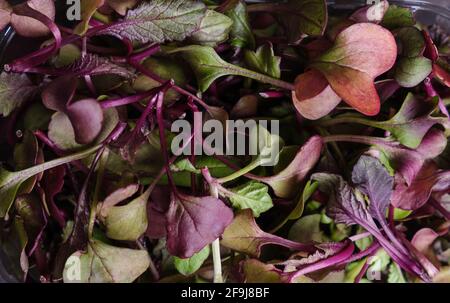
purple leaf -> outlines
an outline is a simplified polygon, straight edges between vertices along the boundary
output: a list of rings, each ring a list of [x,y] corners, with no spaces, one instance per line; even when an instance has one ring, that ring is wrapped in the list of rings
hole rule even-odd
[[[150,224],[148,226],[146,234],[150,239],[157,239],[165,237],[167,234],[166,225],[167,227],[167,221],[166,214],[169,208],[170,204],[170,188],[167,186],[156,186],[152,191],[149,203],[147,205],[147,211]]]
[[[362,155],[354,167],[352,173],[352,181],[358,189],[370,198],[369,212],[374,217],[384,220],[385,215],[390,202],[394,182],[393,178],[378,160],[372,157]]]
[[[434,162],[431,161],[424,164],[423,166],[409,186],[401,176],[396,175],[395,183],[395,189],[392,198],[392,203],[395,207],[406,210],[416,210],[423,206],[429,199],[433,191],[440,191],[448,189],[450,186],[450,171],[446,171],[438,170]]]
[[[136,8],[128,11],[127,15],[122,21],[111,24],[98,33],[116,36],[120,39],[127,39],[142,43],[152,42],[181,41],[197,30],[206,11],[206,7],[201,1],[185,0],[175,0],[171,1],[159,0],[155,0],[150,2],[143,2]]]
[[[179,193],[178,196],[172,193],[171,200],[171,204],[167,214],[167,248],[172,255],[182,258],[188,258],[198,252],[203,248],[221,236],[225,229],[233,220],[233,211],[220,200],[209,196],[201,197],[195,197]]]
[[[348,225],[359,224],[364,226],[368,224],[376,228],[376,226],[372,218],[369,213],[366,203],[362,196],[356,196],[351,186],[339,175],[323,173],[316,173],[311,178],[319,182],[319,191],[329,194],[329,198],[327,208],[327,215],[334,218],[336,223],[342,223]]]
[[[75,75],[79,76],[90,75],[90,76],[107,74],[116,75],[129,79],[134,77],[134,73],[130,69],[112,62],[110,59],[93,54],[87,53],[78,60],[68,67],[63,69],[62,71],[71,72]]]
[[[416,149],[411,149],[396,143],[377,144],[376,148],[382,151],[383,155],[388,159],[391,166],[403,177],[407,184],[411,184],[417,174],[426,160],[435,158],[443,152],[447,144],[447,139],[443,132],[440,130],[432,128],[427,133],[420,144]]]
[[[26,74],[10,73],[2,72],[0,75],[0,115],[6,117],[10,115],[12,111],[24,104],[30,98],[36,93],[37,87],[31,82]]]
[[[52,81],[43,91],[41,95],[43,103],[47,108],[56,111],[65,112],[66,107],[67,103],[71,101],[75,95],[75,91],[77,87],[77,79],[72,76],[62,76]]]
[[[86,99],[84,100],[78,101],[67,106],[66,113],[70,120],[74,129],[76,141],[81,144],[89,144],[97,137],[100,132],[102,128],[103,116],[103,112],[101,107],[97,100],[93,99]]]

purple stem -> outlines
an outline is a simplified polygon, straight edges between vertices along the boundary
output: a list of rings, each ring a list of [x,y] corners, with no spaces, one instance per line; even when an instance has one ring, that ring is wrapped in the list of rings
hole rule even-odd
[[[170,169],[170,163],[168,153],[167,140],[166,142],[165,132],[163,112],[163,104],[165,92],[174,85],[174,81],[167,81],[164,86],[162,90],[158,93],[157,97],[156,110],[157,121],[159,130],[161,147],[162,152],[165,162],[165,169],[168,177],[169,183],[174,193],[178,196],[178,192]]]
[[[367,260],[369,259],[365,260],[364,264],[360,271],[356,277],[354,281],[354,283],[359,283],[362,278],[366,273],[368,268],[369,268],[370,265],[368,261],[370,260]]]
[[[450,212],[445,209],[440,202],[437,201],[433,198],[431,198],[429,202],[431,206],[437,210],[447,221],[450,221]]]
[[[266,99],[279,98],[285,97],[285,93],[284,92],[276,91],[268,91],[264,92],[260,92],[259,94],[261,97]]]
[[[300,276],[325,268],[338,264],[347,259],[352,253],[354,249],[354,246],[352,242],[348,245],[338,253],[326,259],[321,260],[317,262],[307,266],[289,275],[288,282],[292,282],[296,278]]]
[[[138,102],[149,97],[157,94],[160,89],[160,87],[156,87],[148,91],[130,96],[120,98],[105,100],[100,102],[101,107],[104,109],[122,106]]]

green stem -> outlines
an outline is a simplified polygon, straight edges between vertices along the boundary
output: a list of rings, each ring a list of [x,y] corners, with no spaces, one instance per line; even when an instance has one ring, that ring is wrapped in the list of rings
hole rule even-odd
[[[96,183],[92,202],[90,212],[89,222],[88,225],[88,236],[91,241],[93,233],[97,212],[97,207],[99,200],[100,191],[102,187],[104,174],[105,173],[107,161],[109,157],[109,150],[105,149],[102,156],[97,173]]]
[[[323,141],[326,143],[339,142],[349,142],[365,144],[370,145],[395,145],[395,143],[387,140],[383,138],[373,137],[368,136],[350,135],[331,135],[329,136],[323,137]]]
[[[295,88],[293,84],[277,79],[268,76],[263,74],[240,67],[232,65],[235,71],[235,75],[246,77],[263,83],[270,84],[277,87],[284,89],[293,91]]]
[[[355,123],[364,125],[377,128],[382,128],[382,123],[376,121],[372,121],[367,119],[354,117],[339,117],[341,118],[336,118],[319,121],[315,122],[322,127],[333,126],[337,124],[342,124],[349,123],[347,124]]]
[[[274,12],[285,11],[287,6],[283,3],[258,3],[256,4],[252,4],[247,6],[247,11],[248,13],[265,12],[269,12],[273,13]]]
[[[9,180],[1,183],[0,186],[4,186],[11,183],[20,182],[40,173],[58,166],[78,160],[82,159],[92,154],[98,150],[102,147],[102,145],[98,145],[85,150],[63,157],[47,162],[37,165],[21,171],[11,173]]]
[[[250,172],[256,168],[260,165],[259,161],[254,161],[245,167],[225,177],[217,179],[217,182],[220,183],[224,183],[229,182],[242,176]]]

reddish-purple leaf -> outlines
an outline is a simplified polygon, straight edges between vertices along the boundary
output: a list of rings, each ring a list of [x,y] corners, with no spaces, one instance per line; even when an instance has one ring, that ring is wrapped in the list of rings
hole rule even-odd
[[[380,100],[373,82],[376,77],[391,69],[395,62],[397,55],[397,46],[394,36],[387,30],[380,26],[370,23],[357,23],[343,30],[337,37],[333,47],[313,62],[312,66],[318,69],[325,77],[329,82],[334,91],[346,102],[359,111],[370,116],[378,114],[380,107]]]
[[[211,243],[216,239],[220,237],[225,229],[233,220],[233,211],[228,207],[219,199],[209,196],[201,197],[197,197],[186,195],[179,193],[178,195],[172,194],[170,207],[167,213],[167,248],[172,255],[182,258],[188,258],[198,252],[207,245]]]
[[[294,105],[299,113],[304,117],[311,120],[320,119],[328,114],[340,103],[341,99],[333,90],[324,76],[319,72],[313,69],[312,69],[298,76],[295,81],[295,92],[292,92],[292,97]]]
[[[58,111],[65,112],[67,103],[73,99],[77,85],[77,78],[70,76],[62,76],[52,81],[43,91],[41,96],[44,105],[48,108],[52,110]]]
[[[96,99],[85,99],[80,101],[74,102],[67,106],[66,113],[70,120],[74,129],[75,133],[75,138],[78,143],[83,144],[89,144],[97,137],[100,132],[102,128],[103,117],[103,113],[102,109],[100,105]]]
[[[392,203],[395,207],[406,210],[416,210],[423,206],[429,199],[433,191],[441,191],[450,187],[450,171],[444,171],[438,170],[436,164],[430,161],[426,163],[418,173],[409,186],[408,185],[401,176],[396,175],[396,184],[392,199]]]
[[[17,32],[19,34],[26,37],[37,37],[46,35],[50,32],[48,27],[41,22],[33,18],[19,15],[13,14],[11,18],[11,23],[14,28]],[[53,0],[30,0],[26,3],[33,9],[47,16],[49,19],[54,20],[55,18],[55,6]]]

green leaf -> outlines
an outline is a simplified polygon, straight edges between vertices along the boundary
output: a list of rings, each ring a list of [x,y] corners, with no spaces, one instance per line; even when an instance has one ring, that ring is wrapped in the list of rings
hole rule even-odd
[[[226,62],[215,52],[214,48],[207,46],[192,45],[183,47],[168,51],[169,54],[180,53],[184,59],[184,60],[188,62],[196,77],[200,91],[205,92],[214,81],[220,77],[230,75],[240,76],[250,78],[260,82],[266,83],[285,88],[291,89],[291,84],[270,77]]]
[[[106,236],[114,240],[133,241],[137,241],[140,236],[147,230],[148,223],[147,214],[147,204],[149,197],[149,192],[146,192],[127,204],[122,206],[111,206],[110,202],[106,207],[102,207],[101,213],[103,218],[101,218],[106,228]],[[126,199],[128,195],[121,197]],[[117,203],[122,201],[116,201]]]
[[[220,13],[213,10],[207,10],[205,16],[202,20],[200,24],[199,29],[193,33],[190,39],[194,44],[207,45],[213,47],[227,40],[228,39],[228,35],[234,22],[230,18],[225,15]]]
[[[261,213],[265,212],[273,207],[272,200],[268,192],[268,188],[265,184],[255,181],[251,181],[234,188],[223,192],[230,200],[233,206],[234,207],[240,210],[247,209],[252,209],[254,217],[259,217]]]
[[[306,216],[301,218],[294,223],[289,231],[288,237],[290,240],[305,243],[312,242],[310,241],[319,242],[323,242],[324,238],[323,232],[322,232],[320,227],[321,219],[321,214],[314,214]]]
[[[411,9],[397,6],[395,5],[390,5],[388,9],[383,18],[381,25],[389,29],[392,29],[407,26],[412,26],[416,23],[412,13]]]
[[[319,36],[323,35],[327,24],[328,18],[327,5],[325,0],[289,0],[287,4],[280,11],[278,19],[284,27],[290,43],[297,43],[307,36]]]
[[[81,0],[81,21],[74,30],[74,33],[80,35],[84,35],[88,29],[89,27],[89,22],[92,17],[99,7],[103,5],[104,4],[104,0]]]
[[[15,146],[14,151],[14,161],[16,170],[22,170],[33,166],[37,164],[40,159],[38,159],[40,152],[38,142],[36,137],[31,131],[26,131],[21,142]],[[38,178],[38,175],[36,175],[27,180],[21,184],[19,191],[20,194],[29,193],[33,190],[35,184]],[[42,159],[42,153],[41,156]]]
[[[205,260],[209,257],[210,253],[210,249],[208,244],[202,250],[195,254],[191,257],[186,259],[179,258],[175,256],[174,259],[174,264],[176,269],[182,274],[186,276],[188,276],[196,272],[201,267]]]
[[[31,82],[26,74],[10,73],[2,72],[0,75],[0,114],[6,117],[14,110],[22,105],[26,101],[30,99],[37,91],[37,87]]]
[[[201,171],[195,167],[189,159],[185,158],[174,162],[171,166],[171,170],[175,172],[180,172],[184,171],[192,173],[199,174],[201,173]]]
[[[370,266],[368,270],[372,272],[380,272],[385,271],[391,260],[390,261],[390,256],[389,256],[384,249],[379,249],[375,255],[370,258],[370,263],[369,261]]]
[[[424,80],[432,71],[432,61],[429,59],[424,57],[423,55],[425,48],[425,40],[421,31],[414,27],[402,27],[394,32],[396,37],[397,42],[401,51],[394,71],[394,77],[399,84],[404,87],[412,87],[416,86]]]
[[[290,220],[297,220],[302,216],[305,206],[305,204],[315,192],[318,186],[318,182],[313,181],[313,183],[310,179],[305,186],[302,194],[298,200],[293,210],[289,213],[287,217],[285,218],[274,228],[270,231],[273,233],[280,229],[283,226]]]
[[[258,155],[253,157],[252,161],[244,167],[227,176],[220,179],[221,184],[222,183],[228,182],[242,176],[260,166],[272,166],[278,162],[280,150],[283,146],[284,142],[281,137],[275,134],[271,134],[266,128],[260,125],[258,125],[250,129],[249,138],[250,138],[249,149],[258,153]],[[267,184],[270,180],[268,181],[263,177],[256,177]]]
[[[150,263],[150,258],[147,251],[143,250],[136,250],[112,246],[104,243],[98,240],[92,240],[88,245],[87,252],[83,252],[79,251],[74,253],[66,262],[64,269],[63,276],[65,283],[131,283],[146,271]]]
[[[238,0],[236,1],[230,1],[231,7],[227,7],[225,10],[225,14],[232,20],[233,24],[231,28],[230,37],[230,42],[233,46],[241,48],[255,49],[255,39],[252,32],[247,11],[247,7],[244,1]]]
[[[365,264],[367,260],[367,258],[364,258],[358,261],[354,262],[353,262],[347,265],[345,273],[345,277],[344,282],[347,283],[353,283]]]
[[[37,165],[21,171],[13,172],[8,171],[0,167],[0,218],[4,218],[7,214],[14,200],[20,185],[26,180],[36,175],[54,167],[82,159],[96,152],[102,145],[98,145],[70,155]]]
[[[408,217],[413,211],[411,210],[403,210],[399,208],[394,208],[394,214],[393,218],[395,221],[399,221],[404,219]]]
[[[254,52],[250,50],[246,50],[245,55],[245,60],[250,69],[257,71],[257,72],[265,74],[274,78],[280,78],[281,74],[280,67],[281,57],[275,56],[272,45],[268,44],[265,44],[261,46]]]
[[[421,83],[432,71],[432,63],[430,59],[420,56],[421,57],[408,58],[404,57],[399,59],[395,67],[394,76],[399,85],[409,88],[414,87]]]
[[[393,261],[389,267],[388,283],[406,283],[406,281],[403,275],[402,271],[398,265],[394,262]]]
[[[127,38],[135,42],[145,43],[152,42],[162,43],[169,41],[181,41],[188,37],[199,28],[200,23],[206,12],[206,7],[201,1],[189,0],[174,0],[170,1],[162,0],[144,1],[136,8],[128,11],[127,15],[122,22],[117,22],[97,34],[107,34],[122,38]]]
[[[368,248],[373,242],[373,238],[372,236],[368,236],[366,237],[355,241],[355,245],[361,250],[364,250]],[[366,232],[361,226],[358,226],[357,233],[355,234],[360,234]]]

